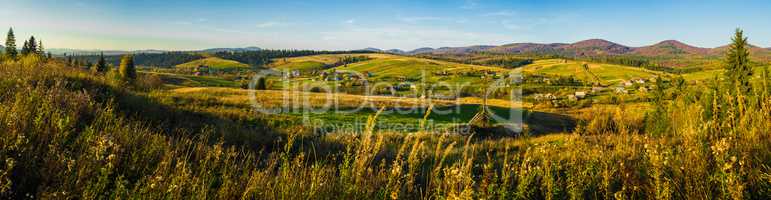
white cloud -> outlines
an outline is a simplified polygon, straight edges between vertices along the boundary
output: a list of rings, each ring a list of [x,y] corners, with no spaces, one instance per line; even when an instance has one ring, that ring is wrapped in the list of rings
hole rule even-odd
[[[508,17],[513,16],[517,13],[516,12],[506,10],[508,11],[500,11],[488,13],[483,14],[482,16],[489,17]]]
[[[429,21],[440,20],[443,18],[428,16],[418,16],[414,17],[398,17],[399,20],[408,23],[417,23],[423,21]]]
[[[283,25],[283,24],[279,22],[269,21],[271,22],[267,22],[261,23],[256,25],[257,28],[269,28],[281,25]]]
[[[356,22],[355,19],[349,19],[343,22],[346,24],[354,24]]]

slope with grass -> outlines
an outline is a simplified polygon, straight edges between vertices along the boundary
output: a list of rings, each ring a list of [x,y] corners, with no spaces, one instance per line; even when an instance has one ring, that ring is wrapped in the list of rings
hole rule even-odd
[[[210,67],[211,69],[220,70],[227,70],[225,71],[235,70],[250,69],[250,66],[246,64],[231,60],[224,59],[215,57],[207,57],[209,58],[204,58],[181,64],[176,66],[176,68],[181,69],[193,69],[201,65]]]
[[[648,70],[634,67],[619,65],[575,61],[562,59],[548,59],[546,60],[540,60],[536,61],[532,64],[524,66],[521,70],[524,72],[561,76],[573,76],[580,80],[591,83],[599,81],[602,85],[609,85],[616,84],[625,80],[629,80],[635,78],[650,78],[662,75],[667,75],[666,73]],[[583,67],[586,63],[588,69]]]
[[[367,56],[371,58],[378,58],[386,54],[324,54],[318,55],[296,57],[284,58],[273,59],[269,67],[280,70],[294,70],[307,71],[322,70],[324,66],[335,63],[346,57],[351,56]]]
[[[420,76],[423,71],[429,74],[442,71],[453,72],[489,71],[500,72],[504,72],[509,70],[503,68],[464,64],[429,59],[387,54],[379,54],[373,53],[371,54],[346,54],[320,55],[299,57],[282,59],[275,59],[271,67],[278,69],[304,69],[317,68],[327,64],[331,64],[346,56],[365,56],[371,58],[371,60],[349,64],[346,66],[335,67],[334,70],[350,70],[360,72],[370,72],[374,74],[375,78],[398,77],[411,77]]]
[[[710,79],[714,79],[716,77],[723,78],[721,77],[725,75],[725,69],[715,69],[711,70],[707,70],[690,73],[684,74],[682,75],[685,80],[690,81],[705,81]],[[771,66],[758,66],[757,66],[753,68],[753,73],[757,76],[753,76],[753,81],[760,81],[761,77],[760,75],[763,73],[763,67],[767,67],[771,70]]]

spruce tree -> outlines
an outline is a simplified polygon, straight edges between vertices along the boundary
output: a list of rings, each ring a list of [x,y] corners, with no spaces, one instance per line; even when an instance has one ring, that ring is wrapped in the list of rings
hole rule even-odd
[[[16,41],[14,33],[12,28],[10,28],[8,32],[7,37],[5,43],[5,53],[11,58],[16,58],[18,54],[16,45]]]
[[[23,46],[21,50],[21,55],[25,55],[29,53],[29,42],[26,40],[25,39]]]
[[[732,39],[732,43],[729,50],[726,55],[726,75],[730,84],[730,90],[736,94],[740,93],[747,94],[751,89],[750,83],[749,81],[752,76],[752,69],[750,65],[749,54],[749,48],[747,42],[747,38],[743,36],[743,31],[737,28],[734,36]]]
[[[120,66],[119,69],[119,73],[122,79],[131,82],[136,79],[137,76],[135,67],[133,59],[133,56],[129,54],[130,55],[125,55],[121,60]]]
[[[95,68],[94,67],[95,72],[100,72],[98,73],[106,72],[107,70],[107,64],[105,60],[103,52],[99,54],[101,55],[100,56]]]
[[[45,52],[42,41],[43,40],[39,40],[38,43],[36,53],[41,56],[45,56]]]
[[[27,54],[28,53],[36,53],[37,51],[37,41],[34,36],[31,36],[29,40],[29,45]]]

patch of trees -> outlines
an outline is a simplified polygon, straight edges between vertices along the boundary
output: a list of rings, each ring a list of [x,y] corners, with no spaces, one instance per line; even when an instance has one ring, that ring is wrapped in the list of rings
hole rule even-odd
[[[510,68],[515,68],[530,64],[532,64],[535,57],[525,56],[517,56],[503,55],[488,53],[475,53],[473,54],[422,54],[415,56],[417,57],[458,63],[480,65],[492,66],[496,66]]]
[[[656,62],[653,59],[639,56],[620,56],[617,55],[613,56],[600,56],[586,57],[577,60],[583,60],[593,62],[612,64],[622,65],[642,68],[655,71],[659,71],[676,74],[681,74],[694,72],[702,70],[699,68],[677,68],[670,66],[666,66]]]
[[[215,53],[215,56],[225,59],[233,60],[253,66],[263,66],[269,64],[272,60],[276,58],[297,57],[314,55],[327,54],[340,54],[363,53],[371,53],[371,51],[365,51],[361,50],[353,51],[326,51],[304,50],[262,50],[258,51],[230,52],[221,52]]]
[[[503,59],[494,59],[483,61],[483,65],[491,65],[509,68],[515,68],[534,63],[532,59],[527,59],[509,58],[505,58]]]
[[[12,59],[16,59],[20,56],[34,55],[38,55],[41,57],[46,58],[46,57],[50,58],[50,53],[47,54],[43,46],[42,40],[36,39],[33,35],[27,40],[25,40],[22,47],[20,53],[17,49],[16,42],[16,37],[14,33],[12,28],[10,28],[7,34],[4,52],[3,50],[3,55],[8,58]]]
[[[204,58],[202,55],[188,52],[167,52],[165,53],[145,53],[133,54],[134,64],[141,66],[145,66],[167,68],[181,64]],[[89,63],[97,63],[102,57],[102,55],[76,55],[74,56],[68,56],[67,60],[74,60],[74,62]],[[124,55],[110,55],[108,56],[103,56],[104,61],[115,66],[119,65]]]
[[[346,56],[342,58],[337,62],[330,64],[326,64],[322,67],[325,69],[329,69],[332,68],[346,65],[354,63],[361,62],[369,60],[371,60],[372,59],[367,56]]]

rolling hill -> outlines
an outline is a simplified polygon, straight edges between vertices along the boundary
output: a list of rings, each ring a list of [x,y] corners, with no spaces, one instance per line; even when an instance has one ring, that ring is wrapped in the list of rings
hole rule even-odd
[[[673,40],[667,40],[653,45],[636,48],[631,52],[634,54],[646,56],[668,56],[685,54],[696,55],[710,55],[710,48],[702,48],[688,45],[679,41]]]
[[[533,64],[527,65],[519,69],[525,72],[561,76],[573,76],[580,80],[589,83],[595,82],[599,79],[600,83],[604,85],[609,85],[616,84],[622,81],[637,78],[651,78],[660,75],[665,75],[665,73],[652,71],[639,68],[620,65],[574,61],[561,59],[547,59],[535,61]],[[584,64],[588,65],[588,71],[584,68]]]
[[[214,57],[208,57],[177,65],[176,68],[191,69],[202,65],[207,66],[213,69],[222,70],[228,70],[247,69],[251,68],[249,65],[235,61]]]
[[[277,69],[305,70],[309,69],[333,71],[354,71],[362,73],[368,72],[372,74],[372,80],[396,80],[402,78],[412,79],[413,80],[420,79],[424,72],[429,81],[472,81],[480,79],[478,75],[471,76],[469,73],[494,72],[507,72],[511,70],[503,68],[464,64],[421,58],[389,54],[371,53],[367,54],[330,54],[298,57],[282,59],[275,59],[271,67]],[[355,56],[368,56],[370,60],[353,63],[343,66],[327,69],[320,68],[325,64],[333,63],[345,56]],[[445,72],[452,74],[463,74],[463,76],[436,76],[435,74]]]

